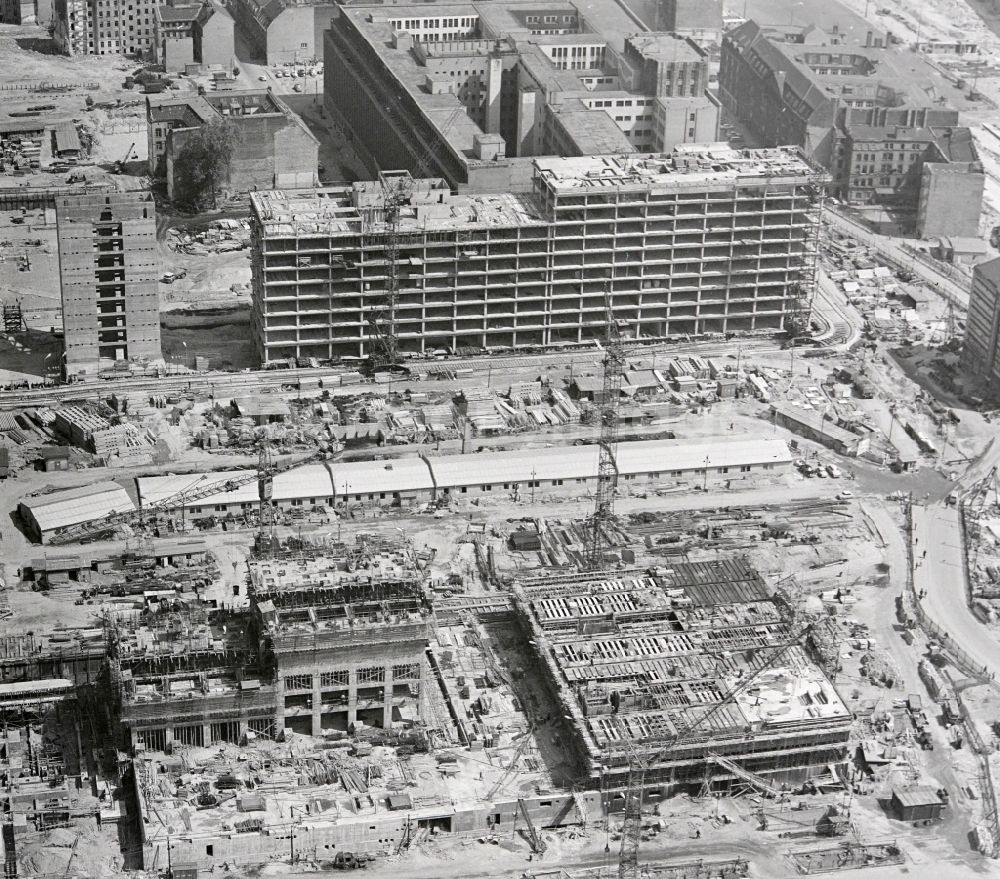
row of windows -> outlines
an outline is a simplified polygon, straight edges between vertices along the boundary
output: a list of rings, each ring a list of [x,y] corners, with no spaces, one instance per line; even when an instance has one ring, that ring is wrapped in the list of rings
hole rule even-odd
[[[561,22],[559,15],[547,15],[543,16],[533,15],[529,15],[525,17],[526,24],[536,24],[540,23],[553,24]],[[561,18],[562,23],[567,24],[575,23],[576,16],[571,15],[563,15]]]
[[[455,18],[437,19],[427,18],[422,19],[392,20],[391,24],[395,30],[408,30],[406,31],[445,28],[472,28],[478,23],[478,18]]]

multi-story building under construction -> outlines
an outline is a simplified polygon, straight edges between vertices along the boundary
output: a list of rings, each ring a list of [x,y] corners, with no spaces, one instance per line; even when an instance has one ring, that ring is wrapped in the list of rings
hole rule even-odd
[[[643,764],[646,793],[670,794],[683,787],[747,786],[765,792],[778,790],[783,783],[824,775],[845,756],[854,718],[826,673],[833,670],[840,650],[821,622],[800,630],[785,600],[771,595],[758,573],[742,558],[721,558],[706,562],[679,563],[657,570],[619,570],[606,574],[548,576],[522,580],[514,589],[515,605],[556,702],[555,713],[568,719],[572,733],[567,743],[592,785],[613,793],[628,786],[630,771]]]
[[[121,362],[161,359],[158,291],[159,259],[156,247],[156,218],[153,197],[145,193],[114,192],[60,197],[55,201],[65,342],[64,375],[93,377]]]
[[[199,747],[221,742],[239,742],[250,733],[271,738],[288,730],[310,736],[351,729],[360,724],[385,730],[416,724],[420,719],[431,618],[417,575],[401,553],[383,553],[381,544],[360,543],[342,559],[323,556],[254,560],[249,567],[249,610],[209,612],[197,606],[173,613],[148,613],[130,620],[112,620],[107,632],[110,679],[121,700],[121,720],[134,742],[152,750],[166,750],[171,742]],[[367,566],[365,578],[348,569],[360,560]]]
[[[532,193],[454,194],[442,180],[407,180],[385,188],[377,182],[358,182],[350,188],[252,194],[252,332],[261,363],[289,357],[368,356],[376,333],[371,316],[384,310],[393,276],[398,287],[395,323],[400,351],[423,352],[442,347],[499,349],[577,343],[602,336],[605,325],[605,289],[628,336],[658,340],[681,334],[779,331],[807,306],[813,288],[820,199],[825,179],[793,148],[736,151],[722,144],[682,146],[667,154],[534,159]],[[404,193],[398,216],[390,219],[385,209],[387,197],[397,198]],[[394,273],[388,261],[396,253]]]

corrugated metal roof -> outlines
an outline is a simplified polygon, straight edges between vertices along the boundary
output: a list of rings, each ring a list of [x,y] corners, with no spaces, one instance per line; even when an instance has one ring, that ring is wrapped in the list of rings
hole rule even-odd
[[[99,518],[114,512],[126,512],[136,510],[135,505],[123,487],[113,482],[103,482],[37,497],[24,498],[21,503],[31,514],[41,531],[46,532]]]
[[[158,503],[174,495],[192,492],[217,485],[220,492],[191,502],[184,506],[211,506],[220,504],[258,503],[258,486],[255,480],[230,491],[225,490],[225,484],[237,477],[246,477],[249,471],[238,470],[205,473],[147,477],[137,477],[136,484],[140,503],[143,507]],[[301,498],[326,498],[332,496],[332,479],[326,466],[322,464],[312,464],[279,474],[273,480],[273,499],[286,500]]]
[[[790,463],[792,459],[790,451],[785,441],[778,439],[736,440],[728,442],[716,442],[694,443],[675,441],[643,441],[620,443],[617,450],[617,461],[620,474],[627,475],[700,469],[706,467],[706,460],[708,468],[729,467],[769,463]]]
[[[66,120],[56,124],[53,128],[57,153],[68,151],[80,151],[81,144],[75,124],[70,120]]]
[[[378,493],[418,491],[429,491],[433,489],[434,483],[429,466],[426,461],[420,458],[401,458],[389,460],[334,463],[332,467],[334,485],[337,496]]]
[[[517,452],[489,452],[428,458],[438,488],[449,488],[482,484],[500,485],[504,484],[584,478],[596,474],[598,458],[597,445],[522,450]]]
[[[944,803],[937,794],[934,788],[927,786],[919,786],[907,790],[893,789],[893,795],[903,807],[917,807],[929,805],[940,805]]]

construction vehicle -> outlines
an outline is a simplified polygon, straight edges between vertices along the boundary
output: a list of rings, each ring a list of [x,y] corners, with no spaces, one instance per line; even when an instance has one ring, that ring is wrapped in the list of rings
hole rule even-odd
[[[111,173],[116,174],[121,174],[125,172],[127,164],[133,157],[135,150],[136,143],[134,141],[130,146],[125,155],[121,160],[116,161],[112,169]]]
[[[639,879],[641,872],[639,865],[639,847],[642,837],[642,805],[647,771],[662,758],[694,735],[726,706],[751,687],[761,674],[768,670],[803,640],[811,631],[814,626],[810,623],[774,652],[770,657],[725,694],[723,698],[702,715],[659,744],[652,757],[640,756],[616,712],[615,716],[628,754],[628,767],[618,868],[618,879]],[[706,757],[714,763],[720,763],[731,772],[735,761],[725,760],[710,750],[710,740],[706,745]],[[747,775],[752,778],[751,784],[759,789],[771,787],[767,781],[742,769],[736,774],[745,780]],[[649,687],[649,695],[658,702],[654,688]]]
[[[325,450],[317,450],[301,460],[279,464],[274,464],[266,443],[261,443],[261,454],[256,468],[229,477],[224,480],[212,479],[213,473],[191,474],[192,481],[189,487],[139,509],[120,513],[113,511],[99,518],[57,530],[49,542],[54,545],[64,545],[69,543],[94,540],[103,535],[109,535],[121,528],[141,526],[144,520],[154,518],[158,514],[171,512],[179,508],[183,517],[186,507],[199,500],[234,490],[257,481],[259,487],[260,509],[262,524],[264,517],[264,507],[270,507],[271,497],[271,488],[274,476],[324,458],[330,453]]]

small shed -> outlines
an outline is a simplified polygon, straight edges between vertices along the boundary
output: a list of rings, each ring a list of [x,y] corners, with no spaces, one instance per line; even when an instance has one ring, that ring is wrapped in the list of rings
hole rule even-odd
[[[928,786],[920,786],[904,790],[895,787],[892,792],[891,803],[892,810],[896,818],[903,821],[912,822],[927,822],[940,819],[944,807],[944,803],[935,790]]]
[[[391,811],[406,811],[413,808],[412,800],[409,794],[405,793],[393,793],[388,796],[388,806]]]
[[[231,400],[232,407],[238,417],[247,417],[252,419],[259,427],[269,423],[279,423],[285,421],[290,415],[289,405],[283,400],[271,397],[253,396]]]
[[[45,472],[62,471],[69,470],[71,462],[71,446],[44,446],[38,449],[37,468]]]
[[[56,123],[53,127],[53,154],[60,159],[76,159],[80,157],[82,146],[76,126],[70,119]]]
[[[538,531],[534,530],[521,530],[510,533],[510,545],[513,550],[525,552],[530,551],[540,551],[542,547],[540,535]]]

